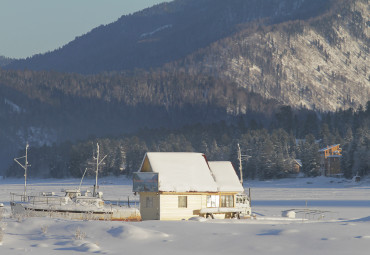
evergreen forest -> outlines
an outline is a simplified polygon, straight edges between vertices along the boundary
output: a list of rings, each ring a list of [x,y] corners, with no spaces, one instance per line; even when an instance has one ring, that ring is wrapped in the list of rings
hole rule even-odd
[[[281,106],[267,126],[254,120],[248,121],[239,116],[229,123],[222,121],[211,124],[195,124],[176,129],[150,129],[144,128],[134,134],[106,138],[91,137],[76,143],[66,142],[50,146],[32,147],[29,152],[29,161],[33,163],[28,175],[35,176],[60,178],[69,177],[81,177],[87,167],[89,175],[94,174],[94,170],[90,163],[95,152],[96,143],[99,143],[102,154],[107,155],[106,163],[101,169],[101,175],[125,175],[130,176],[139,169],[145,153],[149,151],[173,152],[192,151],[205,153],[208,160],[229,160],[233,162],[234,168],[238,169],[237,146],[239,142],[243,155],[248,155],[247,160],[243,161],[243,176],[248,179],[270,179],[287,177],[293,172],[294,159],[300,159],[303,165],[302,171],[305,176],[319,176],[319,149],[334,144],[339,144],[343,150],[342,154],[341,167],[345,177],[350,178],[357,174],[362,176],[370,173],[370,100],[366,106],[356,109],[340,110],[334,113],[319,113],[307,110],[301,110],[297,111],[288,106]],[[23,169],[14,163],[7,171],[7,176],[23,176]],[[20,156],[25,151],[20,151]]]

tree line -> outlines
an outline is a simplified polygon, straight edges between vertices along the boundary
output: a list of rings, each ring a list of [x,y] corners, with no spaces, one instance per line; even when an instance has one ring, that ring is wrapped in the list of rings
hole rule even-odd
[[[67,177],[81,177],[86,168],[91,171],[87,174],[93,174],[93,168],[90,163],[95,152],[96,143],[99,143],[102,154],[107,155],[106,163],[101,169],[101,175],[130,175],[139,169],[146,151],[176,152],[185,151],[191,152],[195,151],[204,153],[209,160],[231,160],[237,170],[238,165],[237,152],[237,146],[239,142],[243,154],[248,155],[248,160],[243,162],[244,176],[249,179],[261,179],[282,178],[290,175],[293,171],[294,159],[300,159],[303,165],[302,172],[307,176],[316,176],[320,174],[319,170],[320,166],[318,150],[331,144],[340,144],[343,149],[343,155],[341,166],[345,177],[349,178],[356,174],[365,175],[370,174],[370,100],[365,108],[342,110],[332,113],[317,113],[309,111],[294,111],[288,106],[281,107],[279,112],[275,114],[271,123],[267,126],[260,122],[252,120],[247,121],[241,116],[231,123],[223,121],[210,124],[193,124],[177,129],[142,129],[134,134],[101,138],[94,137],[75,143],[67,142],[57,145],[30,148],[29,159],[32,165],[29,175],[34,176],[62,178]],[[7,171],[7,176],[23,176],[23,170],[14,163]]]

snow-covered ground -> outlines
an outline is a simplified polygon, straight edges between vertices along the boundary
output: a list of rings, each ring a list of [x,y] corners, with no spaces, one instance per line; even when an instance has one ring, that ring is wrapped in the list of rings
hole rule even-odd
[[[9,216],[9,192],[23,193],[23,182],[19,179],[10,179],[0,180],[0,203],[4,203],[6,211],[0,224],[3,229],[1,239],[0,254],[85,254],[94,253],[111,254],[281,254],[369,254],[370,246],[370,180],[356,183],[343,180],[319,177],[310,179],[288,179],[272,181],[251,181],[244,184],[247,192],[251,188],[253,212],[257,219],[241,220],[203,220],[197,219],[186,221],[170,222],[150,221],[125,223],[121,222],[77,221],[47,218],[14,219]],[[133,196],[131,182],[123,178],[106,178],[100,180],[100,187],[106,199],[124,201],[129,195],[131,201],[139,198]],[[59,191],[63,188],[75,188],[80,184],[78,179],[68,180],[29,180],[28,192],[51,191]],[[281,218],[282,211],[293,209],[297,212],[295,219]],[[92,185],[95,180],[87,180],[88,185]]]

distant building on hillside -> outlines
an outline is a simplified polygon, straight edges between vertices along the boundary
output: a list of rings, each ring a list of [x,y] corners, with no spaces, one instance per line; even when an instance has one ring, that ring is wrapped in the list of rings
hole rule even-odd
[[[301,172],[302,166],[302,161],[299,159],[295,159],[294,162],[293,169],[293,173],[298,174]]]
[[[294,159],[292,162],[292,168],[287,171],[286,172],[286,177],[291,178],[296,178],[302,176],[303,174],[301,170],[302,170],[302,163],[300,159]]]
[[[340,163],[342,156],[341,154],[342,150],[339,143],[334,145],[328,146],[324,148],[319,150],[320,156],[320,166],[321,174],[327,176],[334,176],[341,175],[342,173],[340,165]]]

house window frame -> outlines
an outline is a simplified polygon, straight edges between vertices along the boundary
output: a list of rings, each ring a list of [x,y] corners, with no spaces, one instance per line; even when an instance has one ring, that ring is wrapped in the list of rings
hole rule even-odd
[[[188,206],[188,197],[186,196],[178,196],[178,208],[187,208]]]
[[[221,195],[220,198],[220,207],[227,208],[233,208],[235,203],[234,199],[234,195]]]
[[[218,195],[207,195],[207,208],[218,208],[220,203],[220,196]]]

